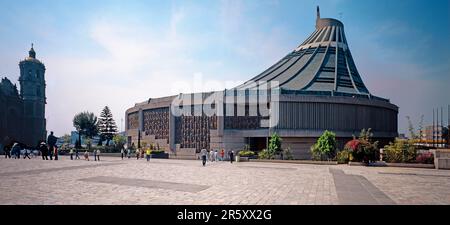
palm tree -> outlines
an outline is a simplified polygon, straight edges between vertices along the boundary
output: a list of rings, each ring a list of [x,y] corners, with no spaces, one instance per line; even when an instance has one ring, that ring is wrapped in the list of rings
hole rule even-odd
[[[85,111],[87,112],[82,112],[75,115],[73,119],[73,125],[76,129],[79,134],[78,142],[81,144],[81,135],[91,138],[97,135],[98,134],[97,119],[97,118],[93,113]]]

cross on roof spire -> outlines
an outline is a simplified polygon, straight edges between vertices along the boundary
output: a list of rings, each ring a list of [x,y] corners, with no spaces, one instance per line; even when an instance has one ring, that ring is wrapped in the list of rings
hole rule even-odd
[[[318,5],[317,8],[317,19],[320,19],[320,9]]]

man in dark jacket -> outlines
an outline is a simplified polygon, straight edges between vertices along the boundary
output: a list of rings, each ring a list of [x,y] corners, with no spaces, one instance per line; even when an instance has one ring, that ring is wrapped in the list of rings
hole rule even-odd
[[[53,135],[53,131],[51,131],[50,135],[48,137],[47,141],[49,149],[49,152],[50,160],[53,160],[53,156],[54,150],[57,140],[57,138]]]
[[[231,164],[232,162],[233,164],[234,158],[234,151],[230,151],[229,154]]]
[[[11,150],[9,146],[4,146],[5,158],[11,158]]]

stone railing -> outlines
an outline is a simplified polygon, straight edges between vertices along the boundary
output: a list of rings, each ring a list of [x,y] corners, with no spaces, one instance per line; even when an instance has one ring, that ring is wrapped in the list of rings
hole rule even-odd
[[[434,160],[435,168],[438,169],[450,169],[450,149],[436,149],[438,150],[434,150]]]

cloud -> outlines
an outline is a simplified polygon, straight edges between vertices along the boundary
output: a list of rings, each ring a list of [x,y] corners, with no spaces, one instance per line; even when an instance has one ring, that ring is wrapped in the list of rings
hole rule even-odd
[[[164,29],[159,29],[150,22],[138,23],[119,21],[109,18],[101,18],[93,21],[87,25],[89,29],[86,35],[98,51],[94,54],[77,57],[58,54],[47,57],[47,89],[48,103],[47,108],[48,128],[59,134],[66,133],[72,128],[72,117],[78,112],[88,110],[98,114],[106,104],[110,107],[118,123],[124,116],[125,110],[137,103],[147,99],[177,94],[183,91],[209,91],[215,88],[229,88],[237,84],[224,82],[229,78],[225,76],[216,79],[212,78],[216,71],[223,73],[229,72],[224,64],[218,61],[212,60],[201,62],[195,60],[195,51],[203,47],[202,37],[194,32],[187,34],[180,32],[179,28],[188,16],[188,12],[181,8],[174,8],[171,13],[170,19]],[[200,86],[196,86],[195,74],[203,74]],[[177,83],[188,84],[183,86],[184,90],[178,89],[173,85]]]

